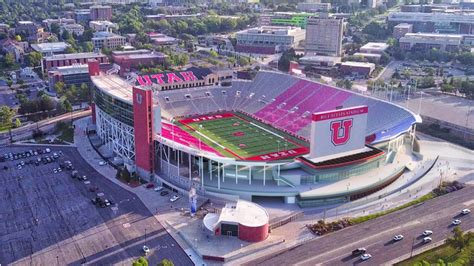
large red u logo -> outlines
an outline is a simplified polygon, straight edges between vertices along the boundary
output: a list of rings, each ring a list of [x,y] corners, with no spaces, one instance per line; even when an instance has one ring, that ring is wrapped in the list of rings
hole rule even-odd
[[[347,119],[345,120],[333,121],[330,126],[331,128],[331,139],[332,143],[336,146],[342,145],[347,143],[350,138],[351,129],[353,124],[353,119]]]

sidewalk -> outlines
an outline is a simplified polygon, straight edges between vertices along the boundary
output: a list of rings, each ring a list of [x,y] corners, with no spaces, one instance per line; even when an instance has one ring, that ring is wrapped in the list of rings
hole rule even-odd
[[[158,214],[165,211],[170,211],[169,205],[160,200],[159,195],[154,191],[141,186],[134,188],[128,186],[115,178],[117,171],[111,165],[99,166],[98,162],[102,160],[101,156],[98,154],[92,146],[85,132],[86,127],[91,120],[90,116],[75,121],[74,143],[77,147],[78,151],[85,160],[98,172],[110,181],[135,194],[143,203],[154,216],[155,218],[176,241],[189,257],[195,265],[205,265],[204,261],[196,253],[179,235],[174,232],[165,221],[159,219],[164,217]],[[184,204],[184,200],[180,202]]]

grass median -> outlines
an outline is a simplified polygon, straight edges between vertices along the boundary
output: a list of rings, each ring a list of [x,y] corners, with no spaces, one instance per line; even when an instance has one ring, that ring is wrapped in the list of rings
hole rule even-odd
[[[391,213],[411,206],[421,203],[427,200],[432,199],[437,196],[432,192],[429,193],[417,199],[392,209],[387,210],[380,212],[364,216],[353,218],[351,220],[352,223],[355,224],[361,223],[366,221],[380,217]]]

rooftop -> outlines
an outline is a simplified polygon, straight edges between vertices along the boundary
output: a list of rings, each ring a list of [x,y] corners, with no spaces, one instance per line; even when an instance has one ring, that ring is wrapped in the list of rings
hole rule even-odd
[[[93,34],[93,38],[106,38],[117,37],[121,37],[126,38],[122,36],[111,32],[105,31],[99,31],[101,32],[97,32]]]
[[[91,76],[91,79],[94,85],[101,89],[101,91],[110,95],[115,98],[118,98],[128,103],[132,104],[132,99],[133,89],[132,85],[122,78],[117,75],[107,75],[102,73],[97,76]]]
[[[289,35],[296,32],[300,31],[304,31],[299,27],[285,26],[261,26],[263,27],[258,27],[247,29],[237,32],[237,34],[252,34],[271,35]]]
[[[205,225],[209,230],[214,231],[214,227],[221,222],[239,224],[249,227],[259,227],[264,225],[269,222],[269,216],[267,212],[264,208],[259,205],[252,202],[241,200],[239,200],[235,203],[227,203],[221,212],[218,218],[216,214],[210,216],[203,221]]]
[[[64,75],[82,73],[88,73],[88,65],[86,64],[74,64],[74,65],[58,67],[50,71],[51,72],[58,72]]]
[[[452,39],[461,40],[463,39],[463,35],[457,34],[449,34],[431,33],[406,33],[404,37],[401,38],[416,38],[435,39]]]
[[[387,49],[389,46],[388,44],[379,42],[368,42],[368,43],[361,47],[360,49],[363,50],[363,49],[378,50],[383,51]]]
[[[99,53],[89,52],[91,53],[80,53],[64,54],[60,54],[56,55],[48,56],[44,58],[46,61],[55,60],[60,60],[77,59],[92,58],[101,57],[105,57],[106,55]]]
[[[354,67],[375,67],[375,64],[371,63],[362,62],[346,61],[347,62],[342,62],[341,65],[344,65]]]
[[[50,43],[43,43],[31,44],[31,48],[36,51],[39,52],[43,53],[50,52],[52,53],[57,52],[62,52],[66,50],[70,45],[64,42],[54,42]]]

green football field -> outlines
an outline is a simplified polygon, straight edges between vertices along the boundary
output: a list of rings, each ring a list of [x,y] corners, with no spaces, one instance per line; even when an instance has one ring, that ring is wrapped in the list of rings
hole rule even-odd
[[[194,136],[202,141],[222,154],[240,159],[259,160],[265,160],[266,157],[273,159],[288,157],[292,157],[307,152],[307,148],[289,139],[286,133],[278,131],[256,121],[252,120],[248,120],[235,115],[226,114],[224,118],[197,121],[197,122],[186,120],[180,121],[183,129],[189,132]]]

